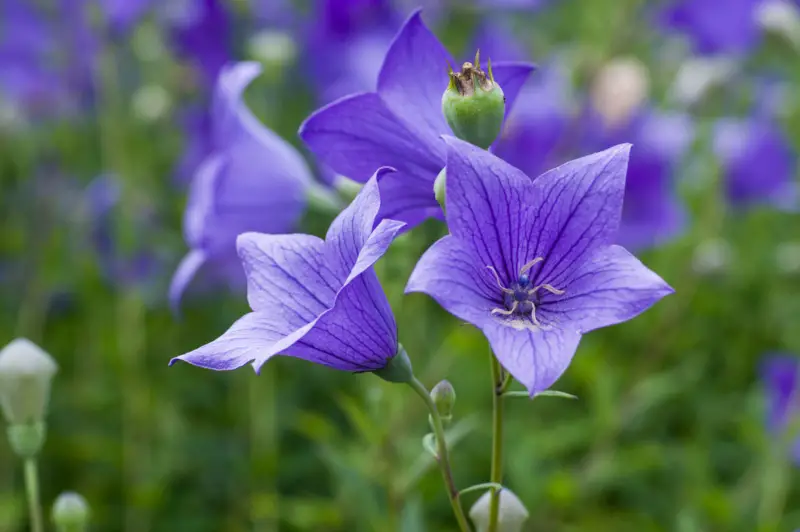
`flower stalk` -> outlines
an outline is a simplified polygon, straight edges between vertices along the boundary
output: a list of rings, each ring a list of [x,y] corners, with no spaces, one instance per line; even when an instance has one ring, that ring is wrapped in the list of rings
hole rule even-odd
[[[422,399],[430,411],[430,420],[436,443],[437,461],[440,467],[447,490],[448,495],[459,529],[463,532],[470,532],[471,530],[459,498],[459,492],[455,485],[452,473],[442,420],[435,403],[426,388],[417,378],[413,378],[408,384]]]
[[[35,457],[29,457],[24,460],[24,474],[26,490],[28,500],[31,525],[31,532],[44,532],[39,490],[37,462]]]
[[[508,382],[498,361],[490,349],[490,356],[492,383],[492,443],[491,460],[490,483],[501,486],[503,477],[503,425],[504,403],[503,395]],[[500,490],[492,486],[491,491],[488,532],[497,532],[500,503]]]

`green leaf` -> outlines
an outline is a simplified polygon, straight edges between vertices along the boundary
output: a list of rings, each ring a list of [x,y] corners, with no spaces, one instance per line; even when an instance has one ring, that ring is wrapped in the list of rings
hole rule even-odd
[[[435,436],[433,433],[428,433],[423,437],[422,441],[423,447],[434,459],[438,459],[437,444]]]
[[[578,397],[569,393],[551,390],[545,390],[547,391],[540,392],[534,395],[532,398],[543,397],[557,397],[574,400],[578,400]],[[531,398],[528,392],[524,391],[508,391],[503,394],[504,397],[520,397]]]

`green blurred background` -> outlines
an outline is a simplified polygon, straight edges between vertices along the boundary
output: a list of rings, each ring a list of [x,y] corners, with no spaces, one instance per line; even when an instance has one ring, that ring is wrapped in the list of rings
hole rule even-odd
[[[160,27],[148,19],[126,41],[106,46],[96,109],[37,127],[4,128],[0,133],[0,341],[25,335],[53,355],[61,366],[52,393],[48,440],[41,458],[43,500],[48,506],[61,490],[79,490],[92,504],[92,531],[442,531],[455,530],[439,473],[419,443],[427,430],[425,407],[409,389],[366,375],[345,374],[279,356],[258,376],[248,369],[219,374],[184,365],[167,368],[168,360],[215,338],[247,309],[242,293],[195,289],[178,320],[169,312],[165,294],[170,274],[185,249],[180,230],[185,191],[174,186],[172,175],[184,142],[176,121],[178,103],[193,97],[179,62],[164,48],[152,57],[146,46],[159,46]],[[508,399],[506,483],[530,509],[529,531],[737,531],[782,532],[800,528],[800,485],[794,467],[779,450],[784,443],[764,432],[765,403],[757,369],[764,353],[800,351],[800,217],[765,207],[735,212],[722,199],[718,167],[710,153],[707,124],[721,112],[713,95],[692,108],[700,133],[681,172],[680,193],[689,205],[691,224],[682,237],[638,256],[677,290],[635,321],[585,336],[571,367],[554,388],[577,395],[578,401]],[[377,268],[398,320],[400,336],[421,378],[429,387],[447,377],[459,394],[451,431],[456,482],[461,487],[489,480],[491,390],[488,345],[480,333],[450,316],[424,295],[401,295],[415,260],[445,228],[432,221],[398,240]],[[597,65],[619,55],[633,55],[649,66],[654,101],[664,98],[676,72],[640,11],[647,3],[634,0],[567,0],[516,23],[536,62],[558,49],[571,52],[576,90],[585,89]],[[144,280],[108,281],[100,266],[80,197],[85,184],[104,172],[120,176],[122,203],[108,223],[124,263],[143,249],[153,250],[166,266]],[[264,123],[297,145],[296,128],[315,106],[309,89],[271,69],[247,91],[248,102]],[[800,64],[796,50],[781,38],[769,38],[743,68],[768,67],[790,84],[785,121],[796,148],[800,139]],[[27,529],[21,467],[5,442],[0,442],[0,532]],[[450,49],[469,56],[464,30],[479,22],[473,12],[456,12],[432,25]],[[143,86],[163,88],[164,110],[144,115],[134,101]],[[309,213],[307,230],[321,235],[331,218]],[[124,82],[130,67],[136,71],[136,83]],[[130,63],[118,61],[126,49]],[[239,58],[251,57],[243,46]]]

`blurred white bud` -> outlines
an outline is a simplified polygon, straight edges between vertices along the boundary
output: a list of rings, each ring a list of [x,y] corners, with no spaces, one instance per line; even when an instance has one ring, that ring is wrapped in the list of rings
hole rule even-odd
[[[73,492],[64,492],[58,496],[53,506],[52,513],[52,518],[56,527],[59,532],[83,532],[87,528],[89,516],[89,507],[85,499],[80,494]]]
[[[758,22],[764,30],[770,31],[782,36],[790,41],[796,48],[800,49],[800,9],[790,1],[784,0],[767,0],[760,3],[757,8],[756,17]]]
[[[11,131],[17,131],[21,129],[25,126],[27,121],[22,111],[22,107],[18,105],[14,105],[11,101],[7,101],[1,98],[0,99],[0,131],[6,130]]]
[[[133,110],[136,116],[145,121],[151,122],[162,118],[168,111],[172,103],[170,95],[164,87],[159,85],[147,85],[140,88],[134,93],[132,104]]]
[[[521,532],[525,523],[529,517],[529,513],[517,496],[508,489],[504,488],[499,492],[499,514],[497,532]],[[491,492],[487,490],[471,508],[469,514],[478,532],[487,532],[489,529],[489,524]]]
[[[606,64],[597,74],[594,80],[591,91],[591,98],[593,106],[604,118],[608,126],[612,127],[626,122],[640,107],[648,98],[650,87],[649,73],[646,66],[636,58],[622,57],[613,60]]]
[[[253,58],[264,64],[267,69],[282,68],[293,63],[295,61],[297,53],[297,47],[295,42],[290,34],[286,32],[273,30],[265,30],[255,34],[249,41],[248,46],[249,51]]]
[[[796,274],[800,273],[800,242],[786,242],[781,244],[776,248],[775,259],[778,270],[785,274]]]
[[[0,351],[0,402],[5,416],[10,425],[34,424],[43,420],[49,398],[51,380],[58,368],[52,357],[32,342],[23,338],[17,338]]]
[[[670,91],[672,100],[682,105],[692,105],[701,99],[712,89],[722,85],[736,73],[738,63],[734,59],[720,57],[716,58],[693,58],[686,61],[680,66]]]
[[[693,268],[696,273],[705,275],[718,273],[724,271],[731,262],[732,256],[732,250],[730,245],[726,240],[719,238],[707,240],[698,245],[695,249],[693,259]]]

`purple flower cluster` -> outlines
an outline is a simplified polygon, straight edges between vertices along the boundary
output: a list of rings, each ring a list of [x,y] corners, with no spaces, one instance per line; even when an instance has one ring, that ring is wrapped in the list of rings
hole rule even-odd
[[[187,239],[193,249],[176,275],[173,296],[178,296],[199,265],[217,256],[231,258],[234,246],[246,273],[248,301],[252,310],[215,341],[176,358],[207,369],[230,370],[252,363],[258,370],[271,357],[282,354],[353,372],[381,370],[399,351],[396,322],[372,266],[385,253],[397,233],[430,217],[445,218],[432,190],[436,175],[446,167],[446,221],[450,234],[434,244],[420,260],[409,281],[406,292],[426,292],[457,317],[482,329],[502,365],[533,394],[549,388],[569,365],[583,333],[631,319],[673,290],[616,242],[622,214],[630,147],[624,144],[567,163],[534,179],[490,152],[452,137],[441,111],[441,98],[447,83],[445,66],[453,60],[415,11],[399,31],[388,50],[377,78],[376,91],[346,96],[318,110],[301,126],[300,135],[323,163],[365,185],[354,201],[334,220],[324,240],[309,235],[285,234],[296,221],[310,176],[296,153],[258,124],[242,104],[242,91],[258,70],[246,63],[224,69],[217,85],[212,114],[215,143],[194,179],[186,221]],[[529,63],[494,63],[494,77],[506,94],[508,111],[533,68]]]

